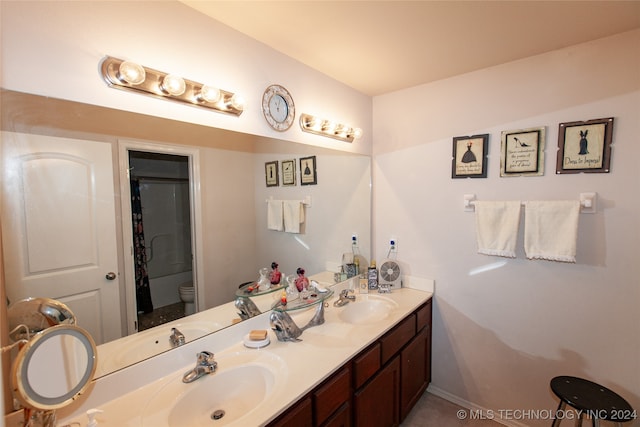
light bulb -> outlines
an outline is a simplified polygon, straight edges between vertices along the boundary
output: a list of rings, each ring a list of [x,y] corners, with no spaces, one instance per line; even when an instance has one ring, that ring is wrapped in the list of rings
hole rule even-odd
[[[203,85],[200,90],[198,98],[204,101],[211,103],[215,103],[219,101],[221,97],[221,93],[219,89],[215,87],[207,85]]]
[[[230,104],[234,109],[239,110],[243,110],[244,108],[244,102],[245,104],[244,98],[236,94],[235,94],[231,97],[230,102]]]
[[[336,126],[336,124],[328,120],[324,120],[322,124],[321,129],[323,132],[332,133],[334,130]]]
[[[354,128],[353,133],[354,138],[357,139],[361,138],[363,134],[363,130],[360,128]]]
[[[118,78],[122,81],[134,85],[140,84],[144,81],[146,77],[146,73],[144,68],[140,65],[134,62],[130,61],[125,61],[120,64],[118,74]]]
[[[178,76],[169,74],[165,76],[162,82],[161,87],[164,91],[171,95],[176,96],[182,95],[186,89],[186,84],[183,78]]]

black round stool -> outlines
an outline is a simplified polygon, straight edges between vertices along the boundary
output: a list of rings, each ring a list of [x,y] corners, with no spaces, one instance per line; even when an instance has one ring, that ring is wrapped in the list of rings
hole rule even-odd
[[[588,415],[592,420],[593,427],[600,427],[599,421],[604,420],[614,422],[620,427],[622,422],[630,421],[636,418],[636,413],[626,400],[608,388],[584,379],[568,376],[559,376],[552,379],[550,383],[551,389],[561,399],[553,422],[552,427],[558,427],[563,416],[558,417],[559,413],[564,411],[567,404],[577,410],[576,426],[581,426],[584,415]]]

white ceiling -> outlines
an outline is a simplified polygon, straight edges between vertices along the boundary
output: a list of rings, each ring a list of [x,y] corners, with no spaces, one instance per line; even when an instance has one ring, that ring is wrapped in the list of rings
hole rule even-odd
[[[420,1],[294,1],[231,1],[181,0],[187,5],[365,94],[374,96],[461,74],[622,32],[640,27],[640,0],[616,1]]]

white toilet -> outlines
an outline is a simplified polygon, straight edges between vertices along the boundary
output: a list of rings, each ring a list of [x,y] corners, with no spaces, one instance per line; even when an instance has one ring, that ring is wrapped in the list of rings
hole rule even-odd
[[[187,316],[195,313],[195,290],[191,281],[179,285],[179,293],[181,301],[184,302],[185,310],[185,316]]]

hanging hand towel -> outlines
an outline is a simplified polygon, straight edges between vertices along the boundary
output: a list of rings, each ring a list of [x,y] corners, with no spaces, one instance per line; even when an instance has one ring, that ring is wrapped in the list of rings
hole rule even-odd
[[[530,259],[539,259],[575,263],[577,234],[580,208],[580,201],[533,201],[527,202],[525,210],[525,232],[524,239],[526,256]]]
[[[475,201],[476,230],[478,249],[478,253],[513,258],[517,257],[515,251],[520,218],[521,201]]]
[[[283,201],[271,199],[267,201],[267,220],[268,230],[283,231]]]
[[[302,202],[298,200],[287,200],[283,202],[284,230],[285,232],[294,233],[300,233],[300,224],[304,222],[304,206]]]

